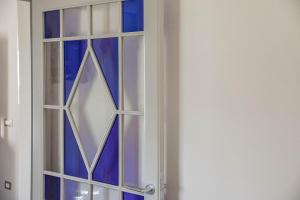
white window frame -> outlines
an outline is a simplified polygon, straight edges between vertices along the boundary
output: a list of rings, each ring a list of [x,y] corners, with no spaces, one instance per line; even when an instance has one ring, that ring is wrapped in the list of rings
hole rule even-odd
[[[32,200],[43,200],[44,183],[43,182],[43,174],[52,175],[77,181],[84,182],[82,179],[71,177],[61,174],[44,171],[43,132],[43,108],[58,108],[44,105],[43,86],[43,54],[44,50],[43,45],[44,42],[60,42],[60,48],[63,49],[63,41],[73,40],[114,37],[119,37],[119,45],[122,45],[122,36],[144,36],[145,44],[145,107],[144,116],[146,121],[145,130],[146,141],[145,146],[147,165],[145,176],[144,177],[146,182],[155,186],[156,190],[155,194],[143,194],[146,200],[160,200],[164,199],[166,189],[165,182],[165,145],[164,122],[164,83],[165,69],[163,59],[164,55],[163,40],[163,1],[159,0],[144,0],[144,32],[121,33],[122,24],[119,25],[120,32],[116,34],[100,35],[91,35],[91,22],[88,36],[63,37],[63,24],[61,23],[61,38],[57,39],[43,39],[43,12],[51,10],[60,10],[61,21],[62,21],[62,10],[66,8],[88,6],[105,3],[119,2],[121,10],[121,4],[122,0],[98,0],[94,1],[80,0],[32,0],[32,21],[33,73],[33,147],[32,186]],[[121,192],[123,191],[138,194],[142,194],[139,190],[135,191],[126,187],[118,186],[116,187],[99,183],[95,185],[105,186],[107,188],[116,189]],[[62,66],[63,63],[63,57],[61,53],[60,62]],[[123,58],[119,51],[119,60]],[[119,176],[124,176],[121,169]],[[88,183],[92,182],[88,180],[84,180]],[[61,90],[63,92],[63,83]]]

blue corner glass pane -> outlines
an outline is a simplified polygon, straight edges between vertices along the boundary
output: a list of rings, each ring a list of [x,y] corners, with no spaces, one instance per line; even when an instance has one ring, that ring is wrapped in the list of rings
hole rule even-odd
[[[65,124],[64,125],[64,171],[66,175],[78,177],[87,179],[88,177],[87,169],[86,168],[81,154],[77,143],[71,126],[67,116],[65,113],[64,120]]]
[[[119,156],[118,129],[119,125],[118,124],[118,118],[117,116],[112,127],[110,131],[109,135],[105,144],[102,152],[98,161],[95,169],[93,173],[93,180],[100,182],[109,184],[114,185],[118,185],[119,169]]]
[[[60,36],[60,12],[59,10],[55,10],[53,11],[49,11],[44,13],[44,33],[45,38],[59,38]]]
[[[128,193],[123,193],[123,200],[144,200],[144,197],[139,195],[132,194]]]
[[[116,107],[118,107],[119,99],[119,89],[118,64],[118,38],[108,38],[104,39],[95,39],[92,41],[93,45],[93,48],[99,63],[102,71],[104,75],[112,96],[114,100]]]
[[[44,197],[45,195],[45,200],[59,200],[60,198],[60,178],[56,177],[54,177],[46,175],[45,178],[45,192]]]
[[[64,86],[65,84],[64,93],[64,102],[66,103],[67,101],[72,88],[75,80],[82,61],[87,47],[87,41],[85,40],[79,40],[77,41],[68,41],[64,42]]]
[[[130,32],[143,31],[144,29],[144,1],[142,0],[127,0],[123,2],[123,32]]]

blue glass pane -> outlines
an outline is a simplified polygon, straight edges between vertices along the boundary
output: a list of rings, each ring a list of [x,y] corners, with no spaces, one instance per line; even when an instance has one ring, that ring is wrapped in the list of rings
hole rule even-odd
[[[119,97],[118,92],[119,92],[118,88],[119,84],[118,79],[118,38],[107,38],[105,39],[97,39],[93,40],[93,48],[94,50],[102,71],[104,75],[115,103],[118,108]]]
[[[93,180],[100,182],[114,185],[118,185],[119,169],[119,158],[118,127],[118,118],[117,116],[110,131],[110,132],[103,150],[98,161],[95,169],[93,173]]]
[[[127,0],[123,2],[123,32],[128,32],[143,31],[144,29],[144,1],[142,0]]]
[[[44,30],[45,38],[59,38],[60,36],[60,14],[59,10],[56,10],[54,11],[45,12],[44,15]]]
[[[132,194],[128,193],[123,193],[123,200],[144,200],[144,197],[139,195]]]
[[[64,123],[65,121],[64,128],[64,171],[66,175],[68,175],[83,178],[88,178],[88,174],[82,157],[78,146],[72,129],[70,123],[66,114],[65,113],[64,119],[65,117]]]
[[[50,176],[46,175],[45,178],[45,200],[59,200],[60,198],[60,178]]]
[[[77,41],[68,41],[64,42],[64,79],[65,83],[64,94],[64,99],[65,103],[66,103],[72,88],[82,61],[87,47],[87,41],[85,40],[81,40]]]

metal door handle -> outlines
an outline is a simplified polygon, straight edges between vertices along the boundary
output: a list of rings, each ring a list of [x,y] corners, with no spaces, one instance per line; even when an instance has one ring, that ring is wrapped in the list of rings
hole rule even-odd
[[[155,194],[155,186],[152,184],[147,185],[145,188],[138,188],[130,186],[126,186],[128,189],[133,190],[137,192],[144,193],[144,194],[148,194],[152,195]]]

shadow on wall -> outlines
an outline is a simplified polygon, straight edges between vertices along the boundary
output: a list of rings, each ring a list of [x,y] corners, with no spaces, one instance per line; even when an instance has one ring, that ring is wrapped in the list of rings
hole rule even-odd
[[[15,171],[11,170],[15,168],[15,154],[9,143],[9,138],[5,129],[4,133],[0,133],[0,191],[0,199],[11,199],[14,190],[14,186],[12,187],[12,191],[4,190],[3,185],[5,180],[10,181],[15,181],[9,179],[14,176],[14,172]],[[0,34],[0,117],[7,116],[8,112],[7,108],[8,102],[8,65],[8,47],[7,38]]]
[[[179,84],[180,83],[179,76],[179,70],[180,58],[179,54],[180,44],[179,37],[180,39],[179,30],[180,26],[179,22],[180,18],[180,10],[179,8],[180,4],[180,0],[165,0],[165,35],[166,41],[165,45],[166,49],[166,60],[165,60],[167,68],[166,71],[166,86],[167,88],[166,93],[167,108],[166,112],[167,144],[167,200],[179,200],[180,184],[179,174],[180,168],[179,163],[180,159],[179,126],[179,118],[180,114],[179,109],[180,100],[179,99],[180,95]]]

